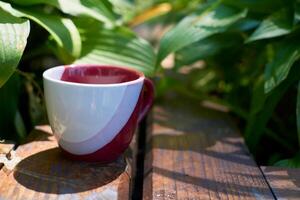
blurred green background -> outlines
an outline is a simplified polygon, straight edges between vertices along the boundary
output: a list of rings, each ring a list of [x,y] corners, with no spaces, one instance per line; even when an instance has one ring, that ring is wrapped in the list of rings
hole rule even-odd
[[[46,69],[60,64],[79,63],[97,63],[118,65],[130,67],[140,70],[155,80],[157,92],[156,97],[157,102],[167,91],[174,91],[201,102],[216,105],[221,109],[230,113],[238,125],[251,152],[255,157],[258,164],[296,167],[300,167],[300,68],[299,64],[300,52],[300,1],[296,0],[161,0],[9,0],[0,2],[0,139],[9,139],[21,142],[36,124],[47,123],[42,88],[42,72]]]

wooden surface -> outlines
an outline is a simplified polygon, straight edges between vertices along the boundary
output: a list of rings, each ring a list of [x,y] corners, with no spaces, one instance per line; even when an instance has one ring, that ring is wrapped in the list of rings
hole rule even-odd
[[[71,161],[66,159],[62,156],[55,140],[50,131],[49,126],[43,126],[31,134],[26,143],[17,148],[16,155],[22,160],[11,170],[4,170],[5,166],[0,172],[0,200],[9,200],[18,199],[22,200],[39,199],[68,199],[72,200],[81,199],[108,199],[112,200],[117,199],[128,200],[130,193],[130,188],[131,170],[127,162],[123,157],[111,164],[105,165],[94,163],[88,163]]]
[[[0,171],[1,169],[2,168],[4,164],[2,163],[7,162],[7,161],[10,155],[9,155],[11,151],[11,149],[12,151],[15,145],[13,142],[9,141],[4,141],[4,140],[0,142]]]
[[[160,106],[155,106],[154,111],[152,132],[147,139],[146,156],[144,175],[144,188],[143,193],[144,199],[194,199],[274,199],[269,187],[260,170],[250,156],[242,138],[227,118],[225,114],[201,107],[200,103],[187,101],[183,101],[184,98],[174,96],[166,100]]]
[[[299,200],[300,198],[300,169],[283,168],[275,167],[262,167],[262,169],[268,182],[271,187],[273,192],[275,195],[277,199],[284,200]]]

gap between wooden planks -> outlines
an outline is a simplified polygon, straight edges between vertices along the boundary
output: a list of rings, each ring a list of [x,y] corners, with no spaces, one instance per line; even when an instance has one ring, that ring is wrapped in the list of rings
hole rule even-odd
[[[289,168],[275,167],[270,166],[268,167],[261,167],[262,170],[273,192],[277,199],[299,200],[300,198],[300,169]]]
[[[226,114],[202,107],[199,102],[191,101],[183,97],[173,95],[167,97],[158,105],[154,109],[153,124],[152,133],[148,133],[146,151],[146,157],[144,173],[144,186],[143,195],[144,199],[194,199],[275,199],[260,169],[252,158],[247,149],[241,136],[228,118]]]

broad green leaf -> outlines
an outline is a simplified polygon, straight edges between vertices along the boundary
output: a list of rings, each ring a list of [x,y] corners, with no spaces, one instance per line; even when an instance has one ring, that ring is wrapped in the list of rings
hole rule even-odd
[[[57,43],[59,47],[66,49],[68,53],[69,53],[76,58],[79,57],[81,50],[81,40],[79,32],[71,19],[59,17],[60,16],[48,15],[43,13],[37,10],[30,9],[26,10],[22,9],[23,10],[19,10],[24,14],[24,16],[34,21],[40,25],[48,31]]]
[[[298,87],[297,101],[296,110],[296,118],[297,122],[296,120],[298,135],[298,144],[300,147],[300,82],[299,80]]]
[[[186,65],[191,64],[201,59],[204,59],[214,55],[221,52],[225,49],[227,49],[235,46],[240,45],[243,43],[243,39],[240,34],[232,33],[227,33],[225,34],[217,34],[190,45],[180,50],[176,53],[176,65],[178,64],[182,66],[182,65]]]
[[[127,29],[122,27],[111,29],[105,29],[101,24],[96,21],[85,21],[81,21],[77,23],[77,27],[81,28],[82,48],[82,53],[80,58],[75,63],[96,63],[117,65],[122,66],[131,67],[144,72],[146,75],[150,75],[153,73],[155,62],[155,55],[152,47],[146,41],[142,39],[137,37],[134,33]]]
[[[110,2],[107,0],[24,0],[13,0],[14,3],[21,5],[29,6],[33,5],[42,4],[46,4],[51,5],[59,9],[64,13],[76,16],[88,16],[105,23],[112,25],[116,19],[116,17],[112,10],[112,6]]]
[[[300,67],[294,66],[286,79],[282,83],[281,85],[277,87],[271,92],[267,94],[264,93],[264,83],[263,79],[259,80],[256,84],[253,90],[253,96],[251,102],[250,114],[247,123],[245,133],[245,140],[251,152],[255,154],[257,150],[257,145],[259,144],[260,140],[264,133],[265,128],[273,113],[278,103],[282,97],[289,87],[299,80]]]
[[[265,83],[264,88],[266,93],[270,92],[272,90],[282,82],[288,75],[291,68],[295,61],[299,59],[300,57],[300,43],[295,40],[289,40],[282,42],[279,46],[274,58],[271,63],[268,64],[265,69]]]
[[[199,15],[192,15],[185,18],[176,26],[164,35],[161,41],[158,54],[158,64],[171,52],[175,52],[188,45],[198,41],[207,37],[214,34],[226,31],[229,26],[246,16],[247,12],[246,10],[239,10],[223,5],[214,4]]]
[[[258,20],[253,19],[249,18],[245,18],[243,19],[242,19],[236,23],[231,27],[231,31],[232,30],[247,31],[255,28],[260,24],[260,21]]]
[[[270,16],[267,19],[263,20],[259,27],[255,30],[253,34],[248,38],[246,42],[250,42],[262,39],[276,37],[287,34],[291,32],[293,28],[293,13],[290,9],[284,8],[280,10],[276,12],[275,12]]]
[[[48,31],[60,47],[66,49],[68,53],[69,53],[76,58],[80,55],[81,49],[81,42],[80,35],[77,29],[72,20],[53,15],[49,15],[44,13],[39,10],[31,8],[32,9],[18,9],[12,8],[10,4],[6,3],[0,2],[0,7],[8,12],[9,12],[16,16],[20,17],[24,17],[28,18],[37,23]]]
[[[30,25],[28,20],[18,18],[8,13],[0,8],[0,89],[13,73],[18,64],[20,60],[26,45],[30,29]]]

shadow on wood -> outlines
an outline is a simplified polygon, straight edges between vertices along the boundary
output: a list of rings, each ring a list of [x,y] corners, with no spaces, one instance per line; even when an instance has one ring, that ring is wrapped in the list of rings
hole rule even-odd
[[[67,160],[61,154],[59,148],[54,148],[39,152],[24,159],[17,165],[14,174],[15,179],[21,184],[27,188],[40,192],[61,194],[76,193],[98,188],[111,182],[117,178],[124,172],[126,165],[124,158],[120,158],[114,162],[106,165],[94,163],[89,163]]]
[[[58,146],[57,142],[52,134],[50,126],[46,125],[37,126],[35,130],[27,137],[25,142],[16,149],[16,156],[22,160],[12,169],[0,169],[0,199],[7,200],[14,199],[18,200],[31,199],[64,199],[68,200],[79,199],[99,199],[122,200],[130,198],[130,190],[133,170],[132,165],[135,153],[135,144],[134,139],[131,144],[131,149],[128,149],[124,155],[114,162],[107,164],[81,162],[69,160],[63,157]]]
[[[300,198],[300,169],[292,168],[285,168],[269,166],[270,167],[261,167],[269,184],[271,187],[275,195],[278,199],[283,199],[296,200]]]
[[[153,132],[148,133],[146,146],[146,156],[144,176],[144,191],[143,196],[145,200],[150,199],[261,199],[273,199],[273,196],[260,170],[252,158],[238,130],[232,123],[227,114],[203,107],[200,102],[190,100],[184,97],[174,95],[166,98],[154,107],[153,124]],[[244,173],[247,176],[242,176],[238,173]]]

